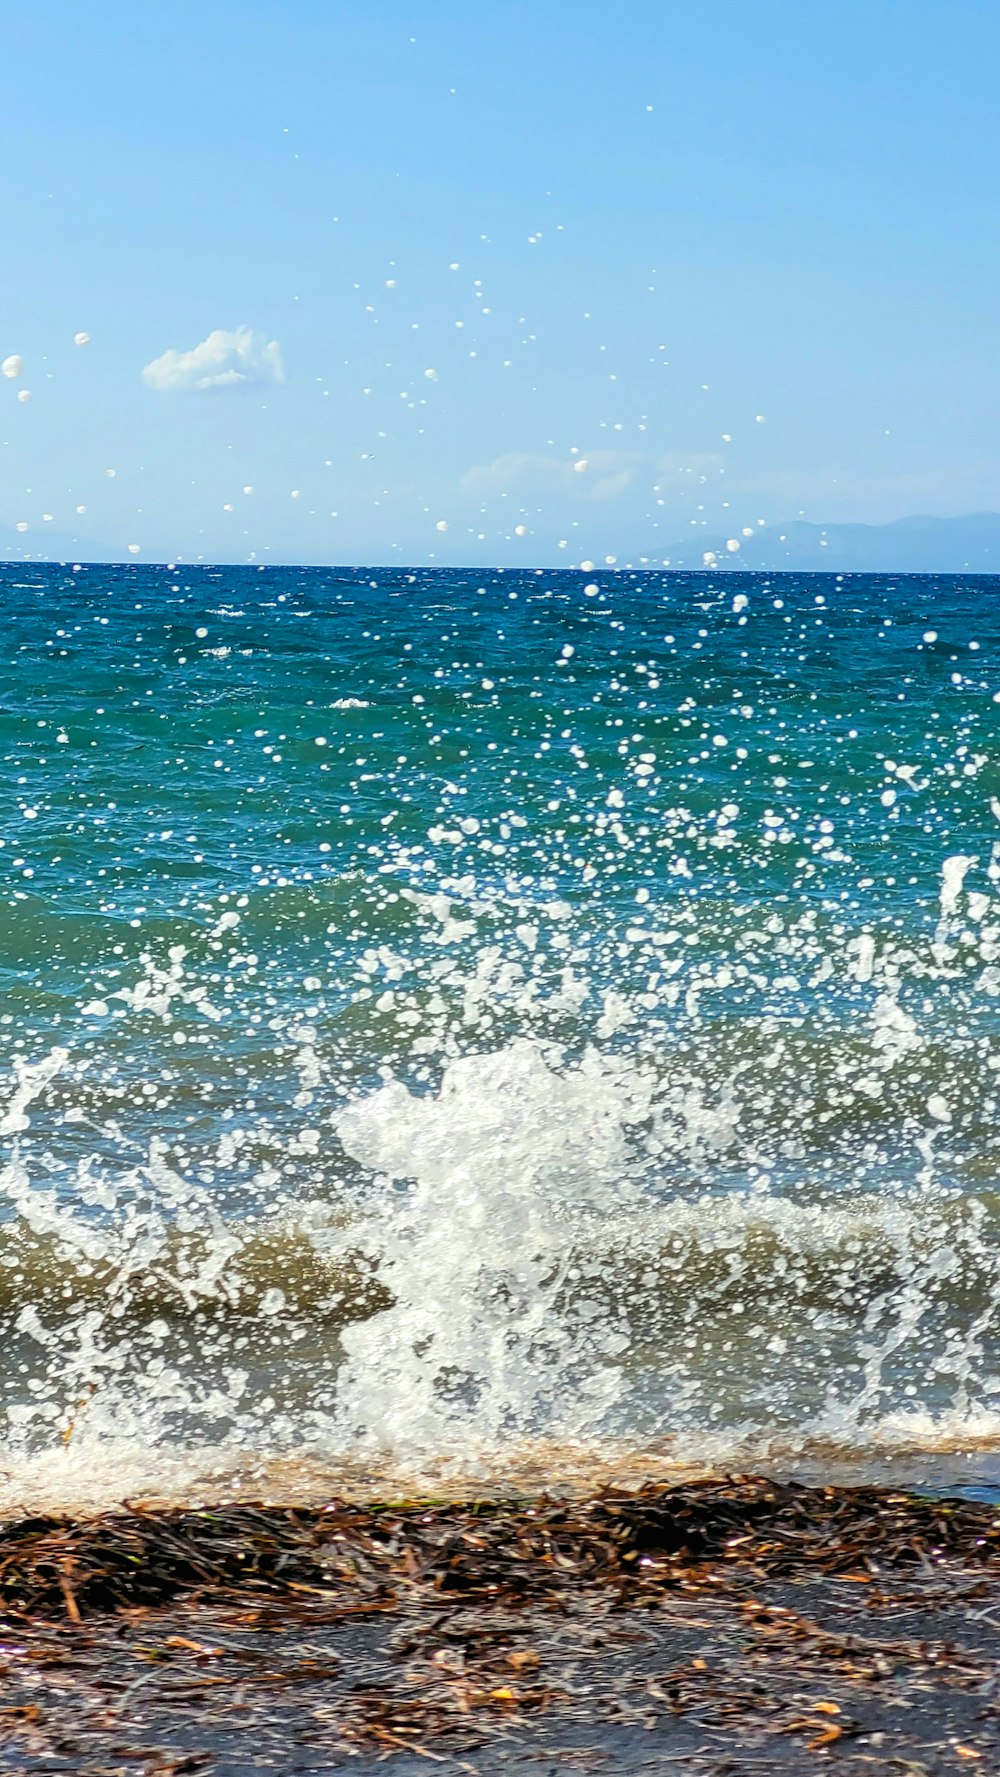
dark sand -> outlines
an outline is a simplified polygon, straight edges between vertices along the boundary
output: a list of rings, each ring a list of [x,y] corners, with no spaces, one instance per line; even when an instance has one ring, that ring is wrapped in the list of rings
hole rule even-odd
[[[386,1761],[398,1777],[434,1769],[541,1777],[558,1772],[769,1773],[1000,1773],[1000,1517],[994,1507],[867,1490],[794,1488],[748,1480],[565,1503],[338,1505],[311,1512],[256,1508],[118,1514],[76,1524],[41,1519],[0,1527],[0,1770],[116,1776],[367,1771]]]

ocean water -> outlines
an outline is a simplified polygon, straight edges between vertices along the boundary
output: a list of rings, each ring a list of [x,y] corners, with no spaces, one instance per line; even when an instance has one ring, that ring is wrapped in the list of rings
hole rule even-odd
[[[0,1506],[263,1488],[299,1493],[402,1476],[501,1480],[762,1464],[987,1480],[1000,1474],[998,1106],[1000,1053],[1000,579],[918,577],[59,567],[0,568],[0,1161]]]

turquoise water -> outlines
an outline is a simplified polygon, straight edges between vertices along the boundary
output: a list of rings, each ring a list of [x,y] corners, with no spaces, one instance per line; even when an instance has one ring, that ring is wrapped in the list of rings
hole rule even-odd
[[[702,1461],[840,1451],[873,1462],[998,1444],[997,1091],[1000,988],[1000,579],[613,574],[18,567],[0,569],[2,1087],[0,1217],[0,1469],[19,1498],[43,1471],[53,1486],[207,1461],[492,1460],[527,1447]]]

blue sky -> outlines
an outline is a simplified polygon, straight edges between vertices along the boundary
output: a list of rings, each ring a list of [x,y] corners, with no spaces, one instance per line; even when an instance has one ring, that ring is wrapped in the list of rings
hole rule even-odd
[[[468,0],[168,0],[158,5],[40,1],[0,6],[5,70],[0,358],[21,357],[21,374],[0,379],[0,529],[29,552],[55,534],[156,559],[552,563],[652,555],[701,526],[712,535],[791,518],[885,520],[918,511],[946,514],[1000,506],[998,161],[995,115],[1000,16],[995,0],[633,0],[613,8],[582,0],[469,6]]]

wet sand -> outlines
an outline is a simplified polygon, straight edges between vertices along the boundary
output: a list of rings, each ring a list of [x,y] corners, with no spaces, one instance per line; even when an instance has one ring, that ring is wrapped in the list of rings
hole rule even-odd
[[[264,1507],[106,1515],[80,1524],[36,1519],[0,1528],[0,1770],[161,1777],[368,1770],[385,1762],[401,1777],[439,1765],[476,1774],[599,1771],[722,1773],[814,1772],[825,1763],[860,1773],[1000,1772],[1000,1516],[991,1505],[926,1500],[890,1491],[804,1488],[752,1481],[605,1495],[589,1501],[413,1502],[294,1511]]]

